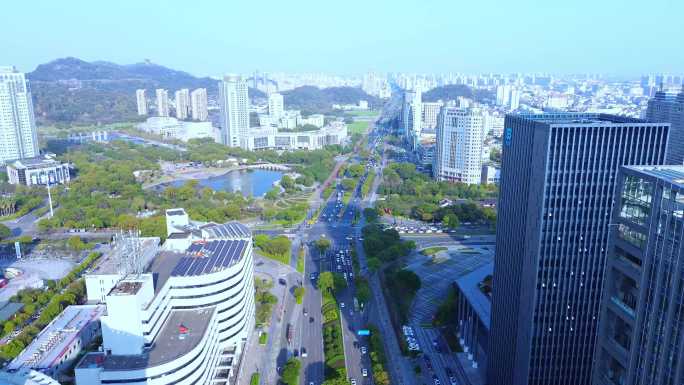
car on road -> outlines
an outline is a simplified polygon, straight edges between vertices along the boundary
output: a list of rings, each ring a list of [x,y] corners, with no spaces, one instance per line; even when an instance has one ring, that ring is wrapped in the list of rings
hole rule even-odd
[[[352,384],[350,385],[355,385],[357,384],[355,379],[352,378],[350,382]]]
[[[439,379],[438,379],[436,375],[433,375],[433,377],[434,385],[440,385],[441,383]]]
[[[303,309],[303,314],[304,316],[308,316],[308,313],[306,308]]]
[[[367,377],[368,375],[367,369],[363,368],[365,369],[362,369],[362,373],[363,377]]]
[[[308,357],[308,355],[307,351],[305,347],[302,347],[301,350],[301,356],[304,358]]]
[[[286,279],[282,278],[279,278],[278,280],[279,284],[283,285],[287,285],[287,283]]]
[[[345,307],[345,303],[343,302],[341,302],[340,305],[341,308],[344,308]]]
[[[314,318],[312,317],[310,317],[309,320],[310,323],[313,323],[314,322]]]
[[[362,354],[366,354],[367,352],[367,348],[365,346],[361,346],[361,350]]]

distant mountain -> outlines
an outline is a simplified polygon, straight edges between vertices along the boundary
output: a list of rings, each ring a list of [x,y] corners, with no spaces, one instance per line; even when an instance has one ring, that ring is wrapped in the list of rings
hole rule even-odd
[[[294,109],[301,110],[305,114],[331,112],[333,104],[356,104],[361,100],[367,100],[371,107],[381,105],[381,101],[377,98],[365,93],[362,89],[353,87],[334,87],[321,89],[311,86],[304,86],[287,91],[282,92],[284,99],[284,104],[287,109]]]
[[[32,72],[28,74],[34,99],[34,106],[39,122],[45,124],[61,123],[72,124],[87,124],[138,120],[135,96],[135,90],[143,88],[148,90],[148,99],[153,100],[155,88],[168,89],[170,94],[180,88],[207,88],[209,99],[215,99],[218,92],[217,80],[206,77],[199,78],[185,72],[171,69],[149,62],[124,65],[101,61],[87,62],[70,56],[40,65]],[[266,97],[261,91],[250,89],[250,97]]]
[[[487,100],[492,100],[495,96],[493,92],[485,90],[476,89],[474,90],[465,85],[448,85],[446,86],[438,87],[430,90],[422,94],[422,100],[426,102],[434,102],[440,100],[444,101],[457,99],[459,96],[468,98],[480,102]]]

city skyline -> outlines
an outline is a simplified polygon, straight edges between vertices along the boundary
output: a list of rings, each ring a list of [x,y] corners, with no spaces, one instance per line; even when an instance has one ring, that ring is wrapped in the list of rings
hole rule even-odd
[[[65,56],[122,63],[142,62],[146,59],[200,76],[217,76],[229,72],[247,73],[257,69],[264,71],[303,72],[361,73],[368,71],[433,73],[442,72],[487,73],[492,72],[607,73],[632,76],[653,72],[677,72],[684,59],[684,53],[675,49],[684,34],[684,27],[678,18],[684,9],[684,5],[668,0],[658,0],[644,7],[611,1],[596,3],[585,1],[559,5],[529,1],[510,4],[459,4],[441,1],[407,4],[397,7],[388,2],[353,3],[337,11],[334,18],[319,4],[304,1],[294,7],[290,4],[272,3],[267,5],[230,4],[230,8],[208,3],[185,7],[162,6],[157,2],[136,3],[120,2],[96,13],[107,17],[93,17],[93,4],[77,1],[68,6],[41,1],[39,6],[16,3],[9,4],[7,11],[12,14],[31,14],[31,24],[41,28],[26,28],[24,18],[9,18],[0,28],[0,42],[13,56],[2,61],[14,63],[21,71],[29,72],[39,64]],[[155,45],[140,37],[140,28],[121,28],[120,20],[127,20],[126,25],[141,25],[167,39],[155,39]],[[224,23],[232,15],[245,15]],[[42,32],[45,28],[52,30],[48,36]],[[186,28],[176,28],[181,22]],[[406,28],[418,24],[421,28]],[[27,45],[36,49],[24,50]],[[196,60],[203,57],[213,60]],[[26,33],[15,34],[20,29]]]

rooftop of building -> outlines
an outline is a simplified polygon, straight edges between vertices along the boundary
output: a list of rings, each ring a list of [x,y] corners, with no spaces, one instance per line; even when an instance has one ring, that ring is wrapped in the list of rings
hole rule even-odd
[[[166,210],[166,215],[171,216],[176,216],[187,215],[184,209],[178,208],[180,209],[172,209]]]
[[[627,169],[635,171],[666,182],[684,190],[684,166],[676,165],[659,165],[655,166],[622,166]]]
[[[73,305],[68,307],[39,333],[37,337],[7,366],[7,370],[16,370],[28,368],[37,369],[47,369],[59,364],[60,359],[66,352],[68,347],[85,327],[97,320],[104,314],[106,307],[102,305],[83,305],[77,306]]]
[[[43,373],[30,369],[24,369],[14,372],[0,372],[0,385],[60,385],[60,383],[51,377]]]
[[[222,224],[210,223],[204,224],[198,227],[203,231],[206,232],[209,238],[247,238],[251,237],[251,232],[248,227],[240,223],[236,222],[229,222]]]
[[[13,162],[9,163],[9,166],[18,169],[32,169],[53,166],[62,163],[55,159],[55,154],[44,154],[36,157],[19,159]]]
[[[24,307],[23,303],[18,302],[0,301],[0,321],[5,321],[7,320]]]
[[[488,263],[469,273],[456,279],[456,284],[465,297],[467,301],[471,306],[486,329],[490,330],[491,306],[491,298],[483,291],[483,287],[486,287],[486,279],[493,274],[494,263]]]
[[[118,282],[110,292],[109,295],[134,295],[138,293],[144,283],[140,281],[133,281],[127,280]]]
[[[530,120],[551,125],[564,125],[573,126],[582,125],[619,126],[627,124],[651,124],[653,123],[643,119],[641,119],[615,115],[599,113],[562,112],[561,112],[547,112],[540,114],[531,114],[527,113],[511,114],[510,116],[520,119]]]
[[[197,310],[175,310],[170,313],[159,333],[154,340],[152,346],[139,355],[107,355],[103,353],[92,353],[85,356],[78,365],[79,368],[86,368],[101,367],[108,371],[141,369],[158,366],[172,361],[187,354],[200,343],[212,319],[215,308],[211,307]]]
[[[160,251],[149,266],[148,272],[153,274],[155,291],[158,292],[163,286],[170,276],[184,277],[208,274],[222,270],[233,265],[242,259],[249,242],[245,240],[213,240],[211,241],[195,241],[185,252],[167,251]]]
[[[143,257],[142,263],[143,268],[150,264],[155,255],[161,238],[155,237],[143,237],[125,236],[123,233],[121,237],[115,237],[115,242],[109,250],[98,260],[96,265],[88,274],[93,275],[120,274],[125,273],[127,258],[135,249],[139,250]]]

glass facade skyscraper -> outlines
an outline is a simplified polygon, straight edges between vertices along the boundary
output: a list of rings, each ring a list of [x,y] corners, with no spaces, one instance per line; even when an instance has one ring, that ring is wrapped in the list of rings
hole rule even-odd
[[[608,250],[593,381],[594,385],[678,385],[684,383],[684,277],[684,166],[631,166],[622,168],[619,176],[608,246]]]
[[[655,97],[649,100],[646,112],[646,118],[651,121],[658,122],[670,122],[671,126],[666,164],[671,164],[680,165],[684,164],[684,87],[679,94],[670,93],[662,91],[656,92]]]
[[[584,385],[590,383],[610,218],[618,168],[626,164],[654,165],[662,163],[665,158],[669,124],[601,114],[571,113],[556,113],[536,115],[508,115],[505,119],[493,289],[491,329],[487,376],[489,385]]]

